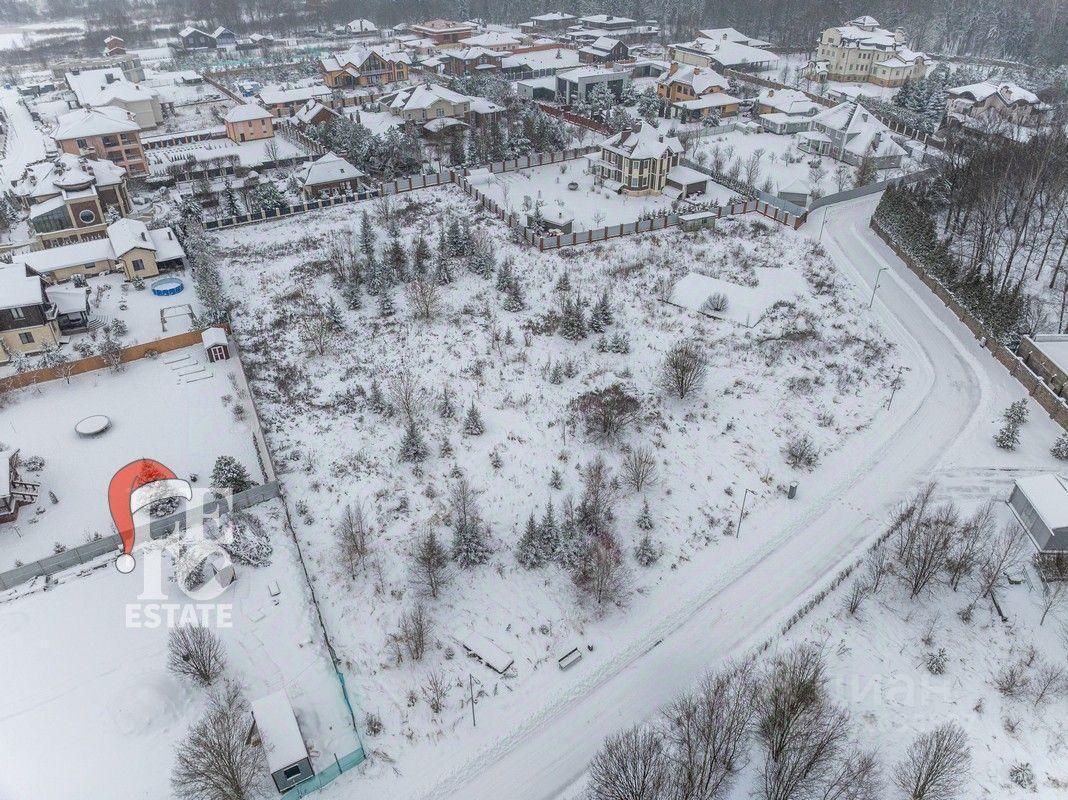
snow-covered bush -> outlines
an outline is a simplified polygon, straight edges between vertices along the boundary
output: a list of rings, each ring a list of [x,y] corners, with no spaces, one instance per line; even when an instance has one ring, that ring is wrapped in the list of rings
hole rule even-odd
[[[268,533],[257,516],[244,513],[236,513],[229,516],[231,536],[229,541],[222,542],[222,546],[236,563],[257,567],[270,564],[273,547]]]

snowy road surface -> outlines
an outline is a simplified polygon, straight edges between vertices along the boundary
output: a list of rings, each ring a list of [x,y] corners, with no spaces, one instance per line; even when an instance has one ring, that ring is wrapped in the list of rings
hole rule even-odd
[[[17,180],[21,175],[26,165],[45,156],[45,138],[37,129],[25,105],[20,102],[18,92],[14,89],[0,89],[0,105],[8,121],[8,135],[5,144],[4,155],[0,171],[0,185],[8,188],[10,180]]]
[[[890,410],[848,447],[820,467],[829,488],[816,496],[794,501],[773,501],[746,519],[740,536],[758,541],[746,562],[726,575],[715,569],[714,550],[709,555],[708,570],[680,571],[674,608],[648,610],[650,625],[633,625],[634,641],[613,643],[616,655],[543,704],[524,721],[483,719],[446,774],[425,774],[412,784],[408,797],[543,800],[576,793],[589,760],[605,736],[649,717],[718,663],[766,640],[806,597],[880,532],[888,509],[918,483],[927,478],[950,448],[966,438],[989,410],[991,382],[1011,380],[946,309],[867,227],[877,196],[830,208],[823,243],[844,274],[855,281],[857,303],[867,306],[878,271],[884,268],[874,306],[910,371]],[[806,226],[814,237],[820,229],[822,209]],[[627,613],[643,615],[639,600]]]

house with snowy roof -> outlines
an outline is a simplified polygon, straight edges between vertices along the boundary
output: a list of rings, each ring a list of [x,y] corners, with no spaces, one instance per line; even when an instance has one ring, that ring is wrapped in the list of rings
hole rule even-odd
[[[619,39],[608,36],[600,36],[591,43],[579,49],[580,62],[585,64],[608,63],[627,59],[630,55],[630,49],[628,45]]]
[[[273,115],[262,106],[255,103],[247,103],[231,109],[223,116],[227,138],[236,143],[271,138],[275,135],[274,130]]]
[[[185,251],[170,228],[148,229],[144,223],[131,218],[125,218],[107,225],[105,237],[37,251],[11,255],[12,263],[21,266],[25,272],[42,277],[50,283],[57,283],[71,279],[76,275],[94,275],[109,272],[122,272],[129,281],[158,275],[161,270],[178,269],[184,267]]]
[[[148,171],[140,136],[140,128],[132,114],[124,109],[112,106],[102,106],[94,108],[72,110],[59,116],[51,135],[60,151],[76,155],[83,155],[112,162],[126,169],[129,175],[146,175]]]
[[[390,46],[380,47],[353,47],[347,51],[326,56],[320,59],[319,66],[326,87],[337,88],[376,86],[399,82],[408,81],[412,59],[410,53]]]
[[[187,51],[211,49],[215,48],[216,44],[215,40],[210,33],[193,26],[187,26],[178,32],[178,39],[182,49]]]
[[[379,29],[372,21],[362,18],[357,18],[346,24],[345,28],[347,33],[355,37],[367,37],[379,35]]]
[[[438,119],[451,119],[462,121],[466,118],[471,106],[471,98],[436,84],[419,84],[382,97],[379,102],[381,108],[406,122],[421,124]]]
[[[293,116],[309,99],[317,99],[325,103],[331,95],[331,90],[325,86],[319,85],[293,87],[279,86],[269,86],[261,88],[259,94],[259,100],[275,118]]]
[[[47,346],[54,346],[59,343],[60,335],[57,319],[57,311],[45,295],[43,281],[39,276],[29,274],[21,263],[0,264],[0,363],[6,363],[16,356],[38,353]],[[6,477],[0,473],[0,480]]]
[[[625,129],[601,142],[599,156],[593,165],[595,172],[604,184],[622,193],[633,194],[659,193],[664,190],[670,171],[678,165],[683,148],[678,138],[664,135],[655,126],[643,121],[634,129]]]
[[[299,109],[294,118],[300,129],[318,125],[326,124],[335,119],[341,119],[341,114],[317,100],[312,99]]]
[[[444,74],[456,77],[470,75],[483,74],[500,70],[504,59],[508,56],[508,52],[491,50],[480,46],[454,48],[442,51],[438,57]]]
[[[459,39],[458,44],[464,48],[479,47],[498,52],[510,53],[523,46],[523,41],[514,35],[498,31],[487,31]]]
[[[579,99],[588,99],[591,92],[603,84],[617,99],[621,96],[624,86],[631,76],[628,69],[593,66],[583,66],[556,74],[556,98],[559,103],[569,106]]]
[[[12,192],[28,215],[29,223],[39,246],[45,248],[103,236],[108,215],[112,212],[124,217],[131,212],[132,206],[127,187],[125,169],[108,161],[63,153],[27,165],[21,176],[12,183]]]
[[[770,42],[757,39],[748,36],[731,27],[726,28],[706,29],[702,29],[698,31],[698,37],[714,41],[726,41],[750,46],[758,48],[768,48],[772,46]]]
[[[996,132],[1000,130],[1012,135],[1018,129],[1036,130],[1048,124],[1053,109],[1050,105],[1041,101],[1035,94],[1011,82],[985,81],[948,89],[948,95],[946,103],[947,124],[966,128],[975,131]]]
[[[747,44],[722,39],[716,40],[699,37],[691,41],[671,44],[668,49],[669,58],[681,64],[686,64],[714,70],[733,69],[741,71],[763,71],[772,67],[779,59],[778,55],[770,51]]]
[[[0,450],[0,523],[16,521],[20,506],[31,504],[37,500],[41,484],[21,479],[18,471],[19,459],[19,449],[8,449]]]
[[[566,12],[553,11],[531,16],[527,22],[523,22],[519,26],[522,31],[536,35],[544,35],[563,30],[572,25],[576,17]]]
[[[86,108],[105,106],[115,106],[130,112],[142,130],[154,128],[162,122],[162,109],[157,92],[148,87],[128,80],[123,70],[117,67],[68,71],[65,75],[65,82],[74,95],[79,106]]]
[[[830,157],[852,165],[859,165],[865,158],[870,159],[876,169],[888,169],[900,167],[906,153],[903,147],[892,138],[890,129],[859,103],[845,102],[821,112],[812,118],[809,130],[798,134],[799,146],[802,150]]]
[[[809,99],[803,92],[792,89],[768,88],[759,93],[754,104],[754,115],[764,130],[781,135],[790,134],[808,130],[811,126],[812,119],[822,111],[825,107]]]
[[[878,22],[870,16],[862,16],[843,25],[828,28],[821,34],[815,57],[806,65],[804,73],[809,79],[849,82],[865,82],[887,87],[901,86],[908,80],[923,78],[928,68],[928,57],[923,53],[914,51],[907,45],[905,32],[900,28],[890,31],[880,27]]]
[[[303,194],[310,199],[317,199],[325,195],[344,194],[355,193],[362,182],[366,181],[368,177],[366,173],[353,165],[345,159],[330,151],[319,158],[304,165],[298,174],[298,180]]]

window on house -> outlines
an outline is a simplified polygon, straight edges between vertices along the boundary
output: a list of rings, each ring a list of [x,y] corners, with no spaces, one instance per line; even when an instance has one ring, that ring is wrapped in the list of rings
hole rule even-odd
[[[133,271],[142,271],[145,269],[143,259],[135,259],[133,262]]]
[[[10,310],[12,315],[15,320],[21,320],[25,318],[25,312],[23,308],[12,308]]]
[[[76,139],[76,145],[80,148],[87,148],[88,144],[86,139],[78,138],[80,139]]]
[[[301,774],[302,770],[300,765],[295,765],[285,769],[283,772],[283,777],[287,780],[291,780],[297,777]]]
[[[19,339],[22,344],[32,344],[34,341],[33,333],[29,332],[23,332],[19,334]]]
[[[96,219],[96,215],[94,211],[90,209],[83,209],[78,214],[79,220],[86,224],[92,224]]]

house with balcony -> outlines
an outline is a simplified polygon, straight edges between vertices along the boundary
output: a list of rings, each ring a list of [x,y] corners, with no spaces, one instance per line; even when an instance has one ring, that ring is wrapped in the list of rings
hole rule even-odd
[[[460,49],[450,49],[442,52],[439,57],[444,74],[455,77],[475,75],[498,71],[502,68],[503,60],[509,56],[507,52],[499,52],[481,47],[469,47]]]
[[[103,106],[98,108],[78,109],[60,115],[51,135],[61,152],[107,160],[125,169],[129,175],[145,175],[148,171],[140,136],[140,128],[129,111],[113,106]]]
[[[34,503],[39,495],[40,483],[23,480],[18,473],[19,457],[19,449],[0,450],[0,523],[12,522],[17,519],[20,507]]]
[[[124,216],[131,214],[132,206],[127,187],[125,170],[112,162],[64,153],[27,165],[22,175],[12,183],[12,191],[27,216],[38,246],[46,248],[104,236],[109,212]]]
[[[14,262],[13,264],[0,264],[0,363],[6,363],[18,355],[29,355],[39,353],[47,346],[58,346],[61,336],[57,319],[57,308],[46,298],[42,277],[28,274],[24,266]]]
[[[798,134],[798,147],[805,151],[827,156],[854,166],[858,165],[867,157],[876,169],[890,169],[900,167],[906,153],[903,147],[892,138],[890,129],[860,104],[845,102],[821,112],[813,117],[808,130]]]
[[[382,97],[379,102],[382,109],[406,122],[410,122],[422,126],[435,120],[454,120],[458,122],[465,121],[470,110],[472,98],[436,84],[419,84]],[[440,121],[435,127],[441,127]]]
[[[445,46],[456,45],[460,40],[474,35],[477,31],[477,26],[470,22],[459,22],[443,19],[435,19],[424,22],[411,24],[407,27],[415,36],[431,40],[437,46]]]
[[[870,16],[862,16],[843,25],[826,29],[821,35],[814,58],[806,66],[803,74],[809,79],[867,83],[887,87],[900,87],[907,80],[916,80],[925,76],[929,61],[925,54],[913,50],[907,45],[905,32],[900,28],[890,31],[880,27],[878,22]]]
[[[263,106],[276,118],[291,117],[310,100],[315,99],[328,104],[331,94],[331,90],[324,86],[311,86],[287,88],[278,86],[270,86],[261,88],[259,95],[259,99]]]
[[[1052,113],[1052,106],[1041,101],[1034,93],[1008,81],[997,82],[985,81],[979,83],[949,88],[946,104],[946,123],[948,127],[955,127],[982,134],[1000,134],[1012,138],[1023,139],[1049,124]]]
[[[123,70],[117,67],[69,71],[64,78],[80,107],[85,108],[112,106],[128,111],[143,131],[160,125],[163,119],[162,108],[156,91],[128,80]]]
[[[412,60],[410,53],[389,47],[354,47],[347,51],[323,57],[318,61],[324,84],[331,88],[363,87],[384,85],[408,80]]]
[[[697,121],[713,117],[718,119],[738,116],[741,100],[728,92],[729,85],[727,80],[714,70],[690,65],[680,65],[673,63],[669,72],[659,77],[657,83],[657,94],[666,104],[671,115],[685,121]]]
[[[12,263],[20,266],[25,273],[38,276],[53,284],[72,279],[75,275],[90,276],[110,272],[121,272],[128,281],[158,276],[161,271],[184,268],[185,252],[170,228],[148,229],[144,223],[130,218],[125,218],[108,225],[105,237],[47,249],[12,255]]]
[[[592,166],[595,173],[607,186],[621,193],[638,195],[662,192],[667,184],[669,172],[678,165],[683,148],[678,138],[664,135],[654,126],[642,121],[636,129],[626,129],[605,140],[600,146],[600,154]]]
[[[273,115],[262,106],[255,103],[247,103],[231,109],[224,115],[224,122],[227,138],[236,143],[271,138],[275,135],[274,128]]]

